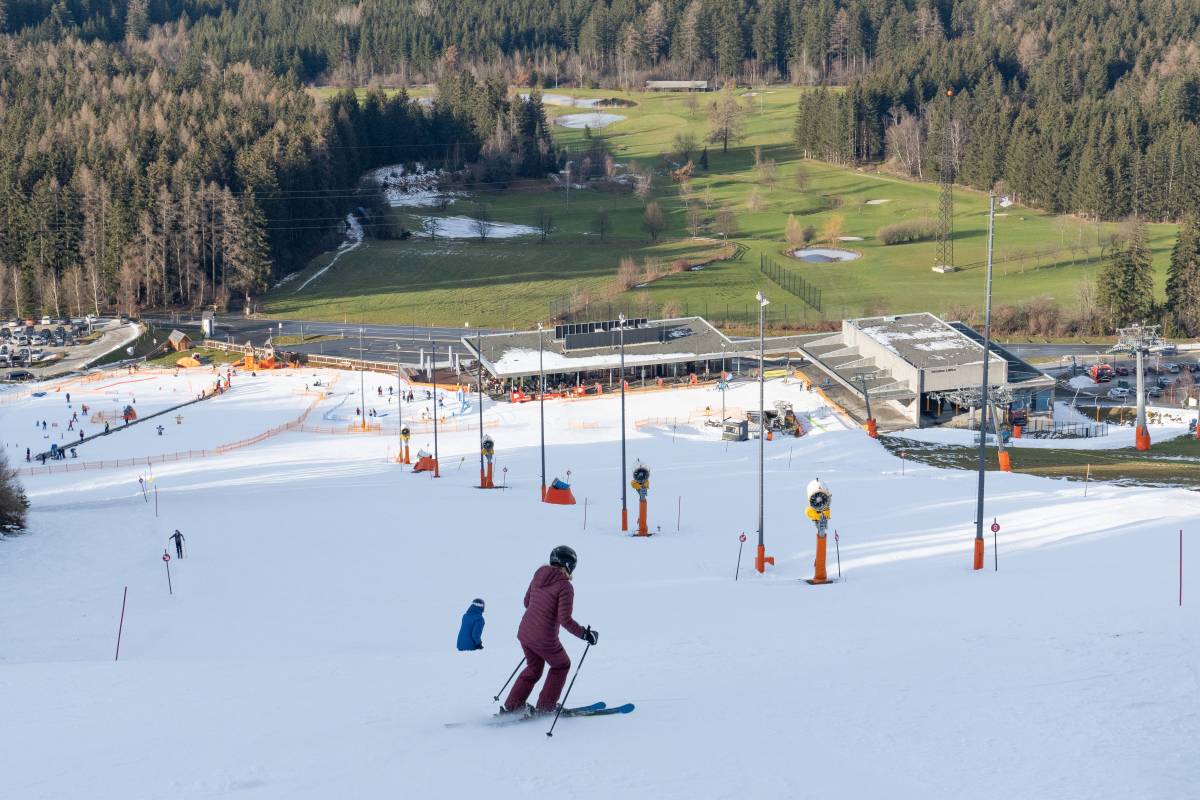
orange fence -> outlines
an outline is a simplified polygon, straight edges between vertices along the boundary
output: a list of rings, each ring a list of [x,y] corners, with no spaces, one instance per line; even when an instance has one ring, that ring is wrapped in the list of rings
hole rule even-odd
[[[138,458],[78,462],[68,461],[36,467],[28,467],[17,470],[19,475],[35,475],[94,470],[175,462],[219,455],[264,441],[286,431],[297,431],[305,429],[304,423],[309,415],[326,396],[324,393],[309,393],[316,395],[308,407],[296,419],[263,432],[252,437],[220,445],[212,450],[191,450]],[[336,375],[330,386],[336,383]]]

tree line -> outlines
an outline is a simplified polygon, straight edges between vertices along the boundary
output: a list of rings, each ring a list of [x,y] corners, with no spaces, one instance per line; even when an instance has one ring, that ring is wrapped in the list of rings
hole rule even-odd
[[[539,99],[508,101],[495,82],[484,86],[467,72],[447,71],[440,100],[427,109],[401,93],[370,92],[361,100],[350,90],[320,103],[295,82],[240,63],[223,67],[201,58],[182,30],[161,30],[149,39],[111,44],[94,41],[31,42],[0,51],[0,282],[0,311],[25,316],[46,313],[60,315],[169,306],[226,308],[232,299],[244,303],[342,237],[345,216],[376,192],[359,182],[363,172],[386,164],[487,165],[486,179],[544,173],[557,159]]]

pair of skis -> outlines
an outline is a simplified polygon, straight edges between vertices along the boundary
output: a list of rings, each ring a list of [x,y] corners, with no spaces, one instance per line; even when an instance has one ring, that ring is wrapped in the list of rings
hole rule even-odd
[[[628,703],[610,708],[605,702],[597,702],[589,705],[562,709],[560,717],[586,717],[605,716],[631,713],[635,708],[634,704]],[[481,724],[491,727],[502,727],[528,721],[547,718],[549,715],[513,712],[508,714],[498,714]],[[447,723],[446,727],[461,727],[471,723],[458,722]]]

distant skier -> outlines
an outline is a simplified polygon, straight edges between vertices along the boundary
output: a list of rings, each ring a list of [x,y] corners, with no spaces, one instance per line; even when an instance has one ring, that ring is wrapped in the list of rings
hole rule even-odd
[[[485,604],[483,599],[475,598],[467,610],[463,615],[457,640],[457,650],[462,651],[471,651],[483,649],[482,636],[485,623],[483,615]]]
[[[550,670],[533,713],[554,713],[558,699],[567,678],[571,662],[559,639],[559,628],[563,627],[572,634],[594,645],[598,639],[598,632],[582,627],[572,616],[574,594],[571,579],[578,560],[575,551],[568,546],[558,546],[551,552],[549,563],[536,569],[524,599],[526,609],[518,630],[518,638],[526,659],[526,667],[519,676],[505,702],[501,714],[526,711],[526,702],[536,682],[541,678],[545,664],[549,664]]]
[[[185,538],[177,528],[172,536],[168,536],[169,540],[174,542],[177,554],[177,558],[181,559],[184,557],[183,552],[183,546]]]

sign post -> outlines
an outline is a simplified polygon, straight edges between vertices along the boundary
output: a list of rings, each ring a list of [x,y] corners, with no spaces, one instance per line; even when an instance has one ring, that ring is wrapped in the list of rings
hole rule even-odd
[[[994,571],[998,571],[998,534],[1000,527],[995,517],[993,523],[991,526],[991,530],[994,536]]]
[[[740,572],[740,563],[742,556],[742,552],[745,541],[746,542],[747,538],[744,532],[739,535],[739,549],[738,553],[737,566],[735,570],[735,582],[738,580]]]
[[[840,565],[840,538],[837,530],[835,528],[835,551],[837,559],[838,569],[838,577],[840,582],[842,578],[842,573]]]
[[[123,627],[123,621],[126,605],[128,586],[124,587],[124,588],[122,605],[115,656],[114,661],[119,660],[119,652]]]
[[[168,578],[169,594],[173,595],[173,587],[172,585],[169,567],[169,563],[171,559],[168,552],[164,549],[162,559],[166,568],[167,578]]]
[[[901,451],[900,454],[902,470],[902,477],[905,473],[905,462],[907,458],[907,451]]]

